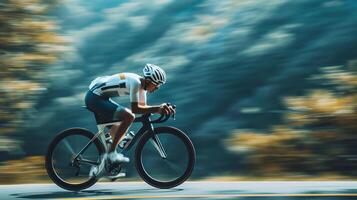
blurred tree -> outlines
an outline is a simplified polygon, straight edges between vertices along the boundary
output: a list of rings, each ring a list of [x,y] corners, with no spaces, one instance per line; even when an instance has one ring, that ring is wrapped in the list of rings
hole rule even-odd
[[[43,165],[44,159],[42,156],[31,156],[22,159],[16,160],[10,160],[3,162],[0,166],[0,184],[13,184],[43,182],[50,180],[47,176],[46,171]]]
[[[226,142],[229,149],[238,153],[243,153],[247,155],[247,162],[248,168],[253,174],[261,176],[288,176],[293,174],[308,175],[336,174],[346,176],[356,176],[357,158],[357,139],[355,135],[357,131],[357,61],[350,61],[346,67],[342,66],[334,66],[321,68],[322,73],[310,79],[314,81],[318,81],[323,84],[324,89],[319,89],[308,91],[306,96],[292,97],[288,97],[284,99],[287,109],[285,116],[286,123],[280,126],[272,127],[271,132],[267,134],[237,130]]]
[[[45,73],[48,66],[57,60],[65,42],[64,38],[55,32],[58,28],[55,21],[49,16],[49,12],[58,2],[55,0],[3,0],[0,4],[0,98],[0,153],[6,151],[10,152],[17,149],[19,142],[8,136],[17,130],[24,127],[25,121],[29,116],[38,98],[47,89]]]

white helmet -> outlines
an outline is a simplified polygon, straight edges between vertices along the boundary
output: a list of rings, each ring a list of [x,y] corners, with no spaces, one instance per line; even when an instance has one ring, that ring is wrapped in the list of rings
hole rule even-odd
[[[158,66],[151,64],[146,64],[144,68],[143,69],[144,77],[147,78],[156,84],[164,84],[166,81],[166,75],[165,71]]]

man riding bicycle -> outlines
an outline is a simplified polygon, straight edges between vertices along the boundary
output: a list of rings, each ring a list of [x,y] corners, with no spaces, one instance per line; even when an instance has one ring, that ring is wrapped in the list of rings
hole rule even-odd
[[[89,87],[89,91],[85,94],[85,103],[88,108],[95,113],[121,122],[119,125],[113,125],[110,130],[110,134],[114,139],[109,150],[108,155],[105,155],[105,160],[111,163],[116,163],[129,162],[129,158],[125,157],[123,154],[117,153],[116,149],[119,142],[128,130],[135,118],[135,114],[145,114],[150,113],[171,114],[176,112],[172,107],[165,103],[155,106],[150,106],[146,104],[146,99],[147,91],[151,93],[158,89],[162,85],[166,83],[166,74],[162,68],[152,64],[146,64],[143,70],[144,78],[134,73],[121,73],[108,76],[99,77],[92,81]],[[127,96],[128,94],[130,96],[131,110],[118,104],[111,99],[113,97]],[[90,176],[92,173],[96,174],[100,170],[96,168],[90,171]]]

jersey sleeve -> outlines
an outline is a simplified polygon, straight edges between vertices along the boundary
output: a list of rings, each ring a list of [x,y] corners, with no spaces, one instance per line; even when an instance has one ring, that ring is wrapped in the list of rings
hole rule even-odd
[[[139,91],[139,104],[142,105],[147,105],[147,96],[146,98],[147,92],[142,89]]]
[[[139,102],[139,95],[140,81],[130,81],[130,102]]]

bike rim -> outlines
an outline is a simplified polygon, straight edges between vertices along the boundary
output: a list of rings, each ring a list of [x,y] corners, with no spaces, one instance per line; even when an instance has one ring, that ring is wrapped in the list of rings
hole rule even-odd
[[[90,144],[90,146],[82,153],[77,162],[72,162],[74,158],[78,153],[90,140],[87,136],[79,135],[70,135],[65,137],[57,143],[52,153],[52,166],[53,170],[56,175],[62,182],[73,185],[81,184],[89,181],[92,177],[89,176],[89,173],[93,165],[86,162],[82,162],[83,159],[99,163],[100,159],[99,151],[94,143]],[[79,171],[77,170],[79,166]]]
[[[151,138],[146,142],[142,149],[141,154],[141,164],[145,172],[149,177],[155,181],[164,183],[167,182],[171,182],[175,181],[185,175],[186,171],[189,166],[190,162],[190,153],[189,148],[185,142],[181,138],[176,135],[169,133],[164,132],[156,134],[164,150],[166,158],[161,157],[164,156],[159,153],[158,149],[153,144]]]

